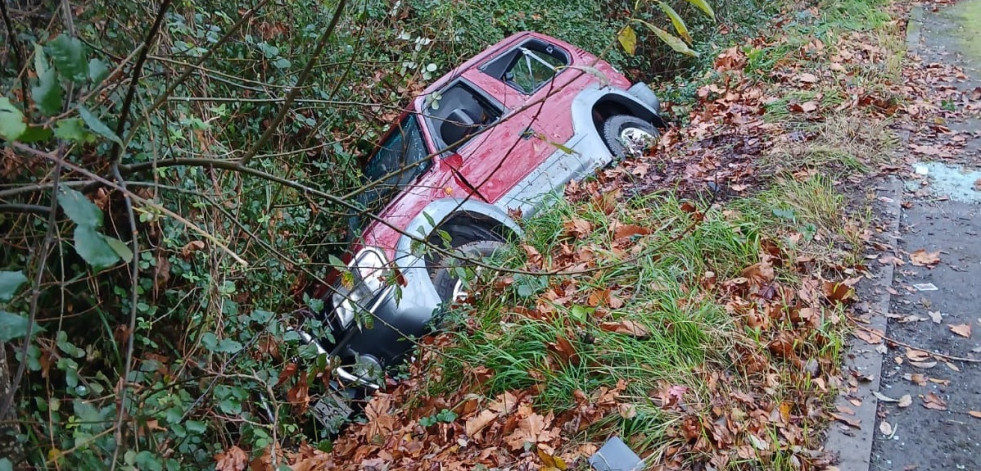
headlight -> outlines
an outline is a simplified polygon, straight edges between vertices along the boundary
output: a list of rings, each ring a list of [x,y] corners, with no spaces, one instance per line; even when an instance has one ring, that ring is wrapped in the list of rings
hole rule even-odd
[[[373,248],[365,248],[357,253],[348,266],[353,277],[353,285],[351,289],[340,286],[335,286],[335,292],[332,296],[334,311],[341,328],[345,329],[350,326],[357,312],[371,309],[365,303],[369,302],[384,288],[387,275],[387,261],[384,255],[380,250]]]

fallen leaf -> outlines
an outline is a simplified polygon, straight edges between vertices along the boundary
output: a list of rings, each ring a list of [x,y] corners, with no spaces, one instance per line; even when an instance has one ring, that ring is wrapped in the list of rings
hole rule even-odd
[[[860,328],[852,332],[856,337],[864,341],[869,344],[874,345],[881,343],[884,335],[883,331],[876,329],[872,329]]]
[[[606,331],[631,335],[640,338],[647,337],[649,334],[649,330],[644,326],[629,320],[622,320],[618,321],[608,321],[600,324],[600,328]]]
[[[769,443],[761,439],[753,434],[748,434],[750,441],[754,447],[760,450],[764,451],[769,449]]]
[[[930,358],[930,354],[924,351],[915,349],[907,349],[906,355],[910,360],[915,361],[925,361]]]
[[[924,362],[916,361],[911,361],[910,364],[911,365],[918,368],[925,369],[929,369],[934,367],[938,364],[937,363],[936,361],[928,361]]]
[[[650,229],[645,228],[640,226],[631,224],[617,226],[614,232],[614,239],[619,239],[626,238],[637,235],[647,235],[651,233]]]
[[[880,422],[879,429],[882,434],[888,436],[892,435],[894,431],[892,425],[887,422],[883,420],[883,421]]]
[[[854,428],[859,429],[861,428],[861,419],[852,419],[848,417],[833,413],[829,415],[831,415],[834,419],[847,425]]]
[[[972,410],[967,413],[972,417],[981,419],[981,411],[978,411]]]
[[[930,391],[923,399],[925,409],[926,408],[934,410],[943,411],[947,410],[947,406],[945,402],[938,396],[934,393]]]
[[[902,408],[906,408],[912,404],[912,398],[910,394],[906,394],[902,396],[898,402],[898,407]]]
[[[918,249],[910,254],[910,262],[916,266],[925,266],[929,267],[938,264],[940,261],[940,251],[932,252],[928,252],[924,249]]]
[[[473,437],[482,430],[490,423],[497,419],[498,414],[490,410],[482,410],[479,414],[467,420],[465,424],[465,432],[468,437]]]
[[[799,75],[798,74],[797,78],[800,82],[809,83],[817,83],[819,80],[817,76],[813,74],[809,73],[803,73]]]
[[[187,243],[181,249],[181,254],[183,258],[187,258],[194,252],[205,248],[205,243],[199,240],[195,240]]]
[[[942,319],[942,315],[941,315],[940,311],[928,311],[928,314],[933,322],[937,324],[940,324]]]
[[[948,325],[948,326],[952,332],[960,336],[967,338],[971,338],[971,325],[967,323],[963,324],[953,325]]]
[[[877,391],[873,391],[873,395],[881,401],[886,402],[898,402],[898,399],[891,398],[882,394]]]
[[[220,453],[215,456],[216,462],[216,471],[243,471],[247,465],[248,459],[246,452],[237,446],[233,446],[224,452]]]
[[[637,412],[635,404],[622,404],[618,404],[618,409],[620,416],[626,419],[631,419],[637,416]]]

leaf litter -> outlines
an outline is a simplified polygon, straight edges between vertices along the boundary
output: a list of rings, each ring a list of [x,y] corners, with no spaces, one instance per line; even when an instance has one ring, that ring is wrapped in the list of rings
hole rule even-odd
[[[408,377],[369,399],[363,423],[352,424],[327,453],[306,444],[280,457],[296,469],[416,469],[440,466],[444,469],[507,468],[577,469],[610,432],[610,420],[635,420],[655,407],[657,414],[668,418],[662,436],[650,445],[631,436],[631,441],[655,456],[654,469],[726,468],[738,462],[770,463],[778,451],[801,469],[817,469],[829,463],[818,450],[820,424],[829,419],[860,429],[859,420],[824,409],[825,399],[837,388],[849,389],[868,378],[840,373],[834,358],[817,354],[832,341],[820,329],[841,325],[841,312],[857,299],[853,286],[864,267],[843,267],[834,253],[796,254],[804,235],[772,233],[757,262],[728,275],[716,270],[685,286],[686,299],[712,299],[722,307],[734,332],[755,331],[763,337],[762,343],[737,335],[729,341],[730,349],[691,373],[698,384],[663,383],[642,398],[628,381],[572,392],[573,402],[548,408],[540,398],[548,383],[542,371],[528,371],[532,384],[487,397],[482,393],[496,374],[480,365],[464,373],[467,378],[456,391],[427,395],[426,386],[445,373],[428,366],[456,342],[452,334],[425,339]],[[768,111],[783,105],[795,122],[821,120],[820,112],[831,111],[870,120],[902,116],[912,121],[945,112],[913,86],[895,85],[881,89],[847,87],[846,100],[829,106],[816,88],[852,72],[883,52],[865,43],[860,33],[845,33],[829,48],[818,38],[799,46],[801,55],[832,65],[824,70],[807,69],[807,61],[779,63],[769,84],[747,76],[748,49],[774,47],[787,38],[758,38],[718,53],[714,63],[717,79],[698,88],[699,105],[687,111],[688,127],[667,129],[653,153],[628,161],[588,182],[573,182],[566,188],[567,199],[575,204],[592,203],[606,215],[613,215],[624,200],[668,186],[690,197],[703,193],[708,181],[720,202],[749,191],[785,169],[758,165],[818,136],[765,118]],[[618,312],[629,308],[635,287],[621,286],[602,292],[586,292],[572,279],[548,284],[529,307],[515,307],[502,322],[518,319],[555,323],[560,311],[586,305],[599,330],[632,341],[648,341],[654,326],[638,318],[618,317]],[[593,236],[597,226],[580,216],[564,221],[561,240],[551,254],[525,244],[526,270],[579,270],[595,268],[600,257],[631,257],[656,233],[655,226],[633,221],[610,223],[608,246],[574,247],[575,241]],[[582,364],[597,346],[587,323],[568,316],[565,331],[548,340],[544,360],[551,369]],[[945,69],[918,66],[902,72],[914,81],[940,80]],[[682,209],[695,226],[709,218],[703,208],[688,203]],[[910,253],[912,265],[932,266],[939,262],[939,253]],[[419,420],[443,410],[455,411],[454,419],[425,426]],[[933,361],[928,353],[909,349],[906,354],[912,364],[924,367]],[[788,89],[812,93],[813,98],[780,104]],[[856,335],[869,343],[882,344],[882,332],[856,329]],[[923,396],[924,407],[944,410],[947,405],[933,393]],[[257,471],[272,461],[267,450],[251,463]],[[516,281],[506,276],[486,291],[505,290]],[[816,172],[792,169],[795,182],[814,178]],[[939,155],[956,152],[956,143],[935,144]],[[913,97],[909,105],[900,105],[882,92]],[[907,379],[922,386],[932,379],[914,373]],[[310,400],[305,390],[290,395],[300,405]],[[800,216],[782,209],[773,215],[791,221]],[[894,400],[899,408],[912,405],[911,395]],[[795,386],[804,373],[811,377],[808,389]],[[685,111],[666,102],[665,112]],[[834,236],[818,227],[819,238]],[[673,325],[660,325],[658,329],[678,329]]]

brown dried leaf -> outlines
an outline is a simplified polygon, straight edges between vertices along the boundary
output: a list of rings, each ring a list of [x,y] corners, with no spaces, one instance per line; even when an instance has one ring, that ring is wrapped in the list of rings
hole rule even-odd
[[[216,462],[216,471],[243,471],[247,465],[248,459],[246,452],[237,446],[233,446],[224,452],[220,453],[215,456]]]
[[[858,338],[864,341],[869,344],[874,345],[881,343],[883,338],[884,334],[881,330],[869,328],[867,329],[863,328],[859,328],[852,332]]]
[[[981,411],[980,411],[970,410],[972,411],[968,411],[968,414],[973,417],[976,418],[981,419]]]
[[[183,258],[188,258],[192,253],[205,248],[205,243],[199,240],[195,240],[187,243],[181,249],[181,254]]]
[[[467,420],[465,426],[465,432],[468,437],[473,437],[482,430],[490,423],[497,419],[498,414],[490,410],[482,410],[479,414]]]
[[[633,321],[624,319],[619,321],[608,321],[600,324],[601,329],[611,332],[631,335],[640,338],[647,337],[650,333],[646,327]]]
[[[614,231],[614,239],[619,239],[631,237],[637,235],[641,236],[651,234],[650,230],[641,226],[630,224],[625,225],[618,225]]]
[[[904,394],[900,399],[897,405],[901,408],[905,408],[911,405],[912,403],[912,399],[910,394]]]
[[[953,325],[948,325],[949,329],[954,333],[962,337],[969,338],[971,337],[971,326],[968,322],[963,324]]]
[[[910,254],[910,262],[916,266],[923,266],[932,267],[940,262],[940,251],[932,252],[928,252],[924,249],[918,249]]]
[[[938,396],[934,392],[929,392],[923,399],[923,403],[924,407],[929,409],[943,411],[947,410],[947,404]]]

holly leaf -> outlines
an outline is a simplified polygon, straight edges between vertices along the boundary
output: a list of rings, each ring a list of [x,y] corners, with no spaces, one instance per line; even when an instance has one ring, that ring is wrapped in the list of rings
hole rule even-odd
[[[88,226],[78,225],[74,232],[74,239],[76,252],[96,271],[100,271],[117,263],[121,259],[118,253],[109,245],[104,236],[93,228]]]
[[[79,226],[83,226],[91,228],[98,228],[102,226],[103,220],[103,215],[101,210],[91,202],[81,193],[73,189],[64,187],[59,187],[58,202],[68,217]]]
[[[75,38],[71,38],[64,34],[61,34],[48,44],[49,50],[56,69],[62,76],[77,83],[81,83],[85,81],[88,76],[88,67],[85,60],[85,52],[84,47],[79,39]]]
[[[94,132],[118,144],[122,145],[122,141],[115,133],[96,116],[90,112],[85,106],[79,106],[78,110],[80,116],[87,126]]]
[[[6,302],[12,299],[22,285],[29,281],[22,271],[0,271],[0,302]]]
[[[22,112],[14,106],[12,102],[6,97],[0,97],[0,138],[10,141],[15,141],[26,131],[27,125],[24,121],[24,116]]]
[[[38,72],[39,81],[37,86],[32,87],[32,96],[39,110],[44,114],[48,116],[54,115],[61,111],[62,103],[62,89],[58,80],[56,71],[51,68],[43,72]]]

